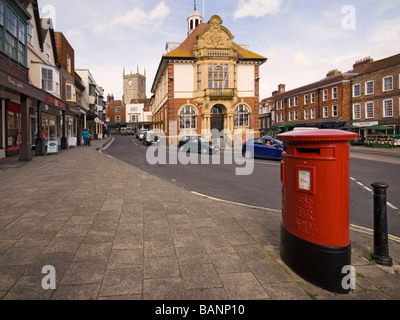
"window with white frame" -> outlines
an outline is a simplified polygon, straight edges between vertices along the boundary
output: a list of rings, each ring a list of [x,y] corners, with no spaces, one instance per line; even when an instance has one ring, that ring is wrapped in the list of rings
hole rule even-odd
[[[121,116],[119,115],[117,116],[115,116],[115,122],[118,122],[116,123],[121,122]]]
[[[323,91],[323,101],[327,101],[328,99],[328,90],[327,89]]]
[[[291,98],[293,97],[289,98],[289,108],[292,108],[293,106],[293,98]]]
[[[289,121],[293,121],[293,111],[290,111],[289,114]]]
[[[374,94],[374,81],[370,80],[372,81],[367,81],[365,84],[365,91],[366,95],[369,95]]]
[[[356,119],[361,119],[361,105],[359,104],[354,104],[353,107],[353,118]]]
[[[311,93],[311,104],[314,104],[316,102],[316,98],[315,93]]]
[[[47,66],[41,68],[41,77],[42,89],[51,93],[60,94],[60,73],[54,68]]]
[[[197,127],[197,122],[196,111],[193,107],[189,106],[186,106],[181,110],[180,115],[180,129],[196,129]]]
[[[328,107],[326,106],[324,107],[323,108],[323,118],[328,118]]]
[[[304,120],[309,120],[309,111],[310,110],[306,109],[304,111]]]
[[[280,120],[279,114],[276,114],[276,122],[280,122],[280,121],[279,118]]]
[[[383,91],[389,91],[393,90],[393,78],[392,76],[388,76],[383,79]]]
[[[312,109],[311,110],[311,119],[316,119],[316,109],[314,108]]]
[[[384,100],[384,107],[383,105],[384,110],[383,111],[384,117],[393,117],[393,100],[391,99],[387,99],[389,100]]]
[[[236,107],[235,112],[235,117],[234,124],[235,122],[235,127],[248,127],[250,123],[249,112],[249,110],[247,106],[243,105],[240,105]]]
[[[332,108],[332,117],[337,117],[338,115],[338,107],[337,105],[333,105]]]
[[[298,97],[296,97],[298,96],[294,97],[294,106],[297,107],[298,105]]]
[[[353,87],[353,97],[360,97],[361,95],[361,85],[359,84],[355,84]]]
[[[298,120],[298,111],[296,111],[298,110],[294,111],[294,119],[295,121]]]
[[[374,103],[372,102],[367,102],[365,105],[365,114],[366,118],[374,118]]]
[[[309,96],[310,95],[306,94],[304,96],[304,105],[308,105],[309,101]]]
[[[137,114],[133,114],[129,115],[130,119],[129,119],[131,123],[138,122],[139,122],[139,116],[141,115]]]
[[[280,115],[280,122],[284,122],[284,115],[282,112]]]
[[[339,88],[335,87],[333,88],[332,89],[332,99],[337,99],[338,97],[338,89]]]

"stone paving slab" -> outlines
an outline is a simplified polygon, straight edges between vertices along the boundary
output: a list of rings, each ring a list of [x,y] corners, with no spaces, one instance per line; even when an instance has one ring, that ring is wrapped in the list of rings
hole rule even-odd
[[[400,300],[400,243],[390,240],[390,253],[395,265],[389,268],[375,265],[367,259],[373,245],[373,236],[361,229],[351,229],[352,261],[357,273],[357,288],[348,295],[336,295],[305,282],[283,263],[279,254],[281,213],[273,210],[255,208],[204,198],[185,191],[127,164],[96,151],[102,142],[94,141],[92,147],[66,150],[58,155],[40,158],[24,165],[3,167],[0,175],[0,300],[103,300],[107,299],[130,300],[388,300]],[[42,268],[47,265],[54,266],[56,273],[56,289],[44,290]]]

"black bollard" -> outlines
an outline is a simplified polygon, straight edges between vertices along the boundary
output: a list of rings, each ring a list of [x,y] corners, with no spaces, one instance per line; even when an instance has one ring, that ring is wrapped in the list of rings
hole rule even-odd
[[[389,186],[383,182],[376,182],[371,185],[374,189],[374,252],[371,256],[379,265],[388,266],[392,266],[393,264],[392,258],[389,255],[388,235],[387,212],[387,204],[386,191]]]

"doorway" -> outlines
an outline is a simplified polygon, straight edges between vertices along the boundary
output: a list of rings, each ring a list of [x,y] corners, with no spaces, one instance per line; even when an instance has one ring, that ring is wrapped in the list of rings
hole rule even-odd
[[[215,105],[211,110],[211,130],[216,129],[220,132],[222,132],[224,129],[224,120],[225,116],[222,105]]]

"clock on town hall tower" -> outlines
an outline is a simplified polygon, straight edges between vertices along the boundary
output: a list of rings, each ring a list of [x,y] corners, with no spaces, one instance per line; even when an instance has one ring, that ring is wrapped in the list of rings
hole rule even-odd
[[[139,66],[136,74],[132,73],[126,75],[124,67],[123,74],[123,102],[126,104],[130,104],[133,100],[146,99],[146,73],[144,70],[144,75],[139,74]]]

